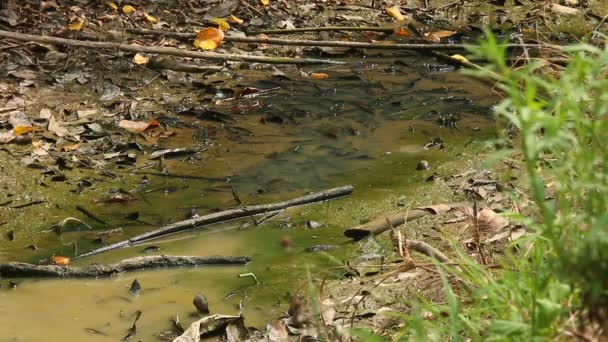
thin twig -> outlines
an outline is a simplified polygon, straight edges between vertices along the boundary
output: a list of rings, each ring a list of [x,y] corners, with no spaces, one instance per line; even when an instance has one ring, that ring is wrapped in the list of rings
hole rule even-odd
[[[133,52],[156,54],[168,55],[218,61],[236,61],[257,63],[309,65],[314,64],[344,64],[344,62],[321,59],[278,57],[245,55],[237,54],[227,54],[212,52],[204,52],[185,50],[167,47],[158,47],[142,46],[130,44],[124,44],[113,42],[89,41],[84,41],[47,36],[43,36],[24,34],[15,32],[0,30],[0,37],[6,38],[10,38],[23,41],[31,41],[51,44],[98,49],[119,50]]]

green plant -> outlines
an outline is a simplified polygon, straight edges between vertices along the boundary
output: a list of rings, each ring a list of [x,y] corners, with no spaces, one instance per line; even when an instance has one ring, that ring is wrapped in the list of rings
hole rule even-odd
[[[522,241],[518,241],[518,252],[507,251],[501,260],[502,270],[489,270],[460,251],[457,259],[461,265],[460,269],[443,267],[446,304],[429,303],[422,300],[413,301],[413,311],[406,318],[399,340],[518,340],[533,341],[559,337],[571,330],[590,332],[590,326],[608,329],[608,145],[608,96],[608,50],[585,44],[570,47],[564,51],[572,60],[556,77],[543,72],[543,63],[537,61],[515,70],[506,63],[506,45],[499,43],[489,31],[487,38],[469,50],[475,55],[490,60],[490,65],[470,72],[477,76],[493,79],[506,96],[496,108],[497,118],[506,120],[518,130],[519,137],[514,141],[523,155],[530,195],[537,212],[529,217],[511,215],[531,233]]]
[[[507,96],[497,108],[497,114],[508,119],[521,133],[521,145],[532,195],[539,212],[539,219],[528,220],[527,224],[538,236],[534,250],[542,252],[538,267],[548,267],[555,272],[558,280],[568,285],[581,301],[582,306],[579,312],[584,312],[592,322],[608,327],[608,247],[608,150],[604,144],[608,139],[608,50],[585,44],[569,47],[566,52],[572,60],[556,78],[538,72],[543,63],[534,63],[517,70],[509,68],[505,63],[505,47],[499,45],[489,33],[488,39],[472,51],[491,60],[493,65],[481,71],[481,75],[494,76]],[[548,302],[542,301],[534,305],[540,310]],[[533,320],[530,327],[535,330],[537,322]]]

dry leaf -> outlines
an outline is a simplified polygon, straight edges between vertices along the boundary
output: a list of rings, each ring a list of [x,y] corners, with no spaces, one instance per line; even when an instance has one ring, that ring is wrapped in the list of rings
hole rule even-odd
[[[53,256],[51,259],[53,263],[54,264],[60,266],[66,266],[70,263],[70,259],[66,257],[60,256]]]
[[[126,5],[122,7],[122,11],[126,14],[129,14],[134,12],[137,10],[132,6],[130,5]]]
[[[147,21],[152,23],[156,23],[158,22],[157,18],[154,17],[146,13],[144,13],[144,16]]]
[[[571,15],[579,13],[579,10],[576,8],[569,7],[557,4],[552,4],[551,10],[556,13],[560,14],[564,14]]]
[[[227,20],[228,19],[220,18],[215,18],[211,20],[211,21],[217,24],[218,24],[219,29],[223,31],[227,31],[230,29],[230,25]]]
[[[481,230],[487,231],[491,231],[496,232],[505,227],[509,225],[509,221],[506,219],[500,216],[490,208],[483,208],[478,212],[478,216],[477,221]]]
[[[117,9],[118,11],[118,7],[116,3],[112,2],[107,2],[106,4],[111,8],[116,11]]]
[[[142,65],[147,64],[149,61],[149,57],[146,56],[139,53],[136,53],[134,57],[133,56],[133,61],[135,64]]]
[[[72,31],[81,31],[85,23],[83,19],[78,19],[73,22],[69,24],[68,29]]]
[[[132,133],[140,133],[146,130],[151,127],[155,127],[159,125],[157,120],[156,119],[151,122],[137,121],[125,120],[121,120],[119,123],[119,127],[123,128],[127,130]]]
[[[238,24],[243,24],[244,20],[241,19],[233,15],[230,15],[227,19],[228,22]]]
[[[452,31],[437,31],[439,32],[434,32],[425,34],[427,40],[436,43],[440,42],[441,39],[449,37],[453,35],[458,32]]]
[[[16,137],[33,131],[33,127],[31,126],[17,126],[15,127],[14,127],[13,131]]]
[[[80,143],[75,143],[77,144],[66,145],[62,147],[63,150],[67,152],[73,151],[79,148],[80,147]]]
[[[325,73],[310,73],[309,76],[310,78],[315,79],[325,79],[329,78],[329,75]]]
[[[5,144],[10,142],[15,139],[16,136],[14,134],[12,130],[5,132],[0,132],[0,143],[1,143]]]
[[[386,9],[387,14],[397,20],[401,21],[405,21],[406,19],[400,12],[400,10],[398,6],[395,6],[387,8]]]
[[[203,50],[212,50],[218,48],[221,44],[224,38],[224,33],[220,29],[212,28],[206,28],[199,31],[193,44],[194,46]]]
[[[264,6],[269,5],[270,1],[271,0],[260,0],[260,1]]]
[[[48,131],[58,136],[58,137],[62,137],[68,134],[68,133],[67,129],[59,125],[57,121],[54,116],[50,116],[48,124],[47,127]]]

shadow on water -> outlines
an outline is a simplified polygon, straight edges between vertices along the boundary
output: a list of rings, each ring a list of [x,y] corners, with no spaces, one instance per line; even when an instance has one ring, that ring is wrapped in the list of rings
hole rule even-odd
[[[95,240],[96,233],[88,231],[67,232],[61,236],[45,234],[38,237],[40,246],[59,255],[72,255],[75,241],[80,252],[121,240],[163,224],[185,219],[194,206],[201,214],[236,206],[232,188],[237,189],[243,204],[265,203],[351,183],[357,190],[350,198],[293,210],[266,224],[239,229],[241,222],[233,222],[176,235],[147,244],[78,261],[79,266],[94,262],[107,263],[139,255],[146,246],[160,246],[158,253],[181,255],[248,255],[254,262],[244,266],[149,271],[126,274],[111,279],[65,280],[24,280],[12,291],[1,289],[0,316],[4,318],[0,334],[4,336],[19,336],[19,340],[38,340],[42,334],[50,340],[107,340],[107,335],[120,338],[129,329],[135,310],[144,312],[138,324],[138,337],[146,339],[171,327],[170,318],[178,314],[185,327],[193,320],[192,297],[201,290],[209,300],[212,313],[236,314],[242,302],[247,324],[260,326],[288,309],[284,294],[305,289],[305,267],[320,270],[348,256],[350,251],[341,233],[344,228],[373,213],[366,211],[366,201],[403,194],[430,174],[415,171],[418,162],[424,158],[434,165],[454,159],[470,139],[484,140],[493,135],[494,124],[489,115],[494,101],[488,88],[461,75],[448,66],[436,67],[419,60],[396,59],[391,63],[370,58],[367,63],[313,70],[328,73],[329,79],[315,80],[296,75],[289,79],[273,77],[261,73],[241,76],[238,84],[263,89],[279,88],[254,98],[224,101],[212,109],[237,118],[221,131],[200,118],[181,116],[188,125],[181,134],[163,143],[162,148],[195,147],[201,130],[215,138],[215,145],[191,157],[164,160],[164,168],[141,169],[131,173],[132,184],[125,184],[125,191],[136,189],[138,180],[147,182],[132,193],[139,201],[116,204],[93,203],[84,195],[82,204],[109,225],[95,225],[98,230],[122,226],[122,234]],[[321,254],[302,253],[303,249],[315,244],[335,244],[343,247],[329,253],[333,259]],[[136,277],[144,290],[137,296],[130,295],[127,288]],[[424,145],[437,137],[443,139],[446,149],[425,149]],[[242,272],[254,272],[262,282],[254,287],[250,279],[236,277]],[[287,237],[293,242],[295,253],[287,254],[278,241]],[[51,253],[22,256],[23,252],[7,251],[16,258],[37,260]],[[312,219],[321,222],[322,228],[306,229],[306,221]]]

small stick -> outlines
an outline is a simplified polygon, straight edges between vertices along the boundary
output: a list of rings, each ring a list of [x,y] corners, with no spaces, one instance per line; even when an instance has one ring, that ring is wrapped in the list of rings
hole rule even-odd
[[[259,282],[257,278],[254,273],[243,273],[238,275],[238,278],[249,277],[253,278],[256,284],[259,284]]]
[[[286,34],[295,33],[310,32],[333,31],[364,31],[387,32],[394,32],[394,27],[381,27],[359,26],[353,27],[343,26],[328,26],[326,27],[308,27],[304,28],[282,29],[278,29],[260,30],[256,31],[248,32],[248,34]]]
[[[248,8],[254,12],[261,16],[264,16],[264,13],[259,10],[253,6],[249,4],[246,0],[241,0],[240,2]]]
[[[240,205],[242,204],[242,201],[239,195],[239,193],[236,187],[234,186],[232,186],[232,193],[233,197],[239,206]]]

